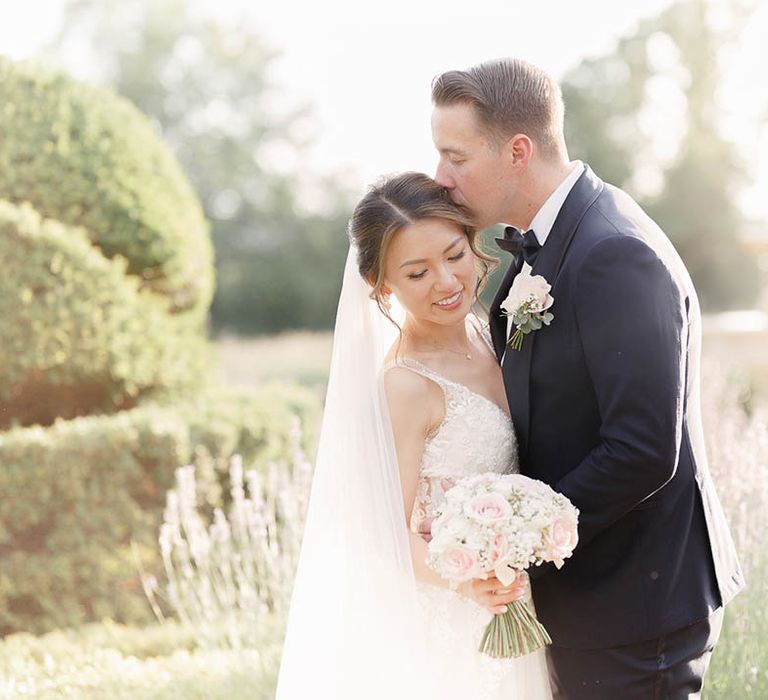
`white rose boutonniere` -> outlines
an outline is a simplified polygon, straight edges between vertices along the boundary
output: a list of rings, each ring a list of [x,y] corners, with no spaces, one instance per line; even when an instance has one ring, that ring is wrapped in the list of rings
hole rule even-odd
[[[508,295],[501,305],[501,309],[505,315],[511,317],[516,329],[509,342],[510,347],[519,351],[522,347],[524,335],[539,329],[544,325],[549,325],[555,316],[549,311],[555,300],[549,293],[552,286],[540,275],[519,274],[515,279]]]

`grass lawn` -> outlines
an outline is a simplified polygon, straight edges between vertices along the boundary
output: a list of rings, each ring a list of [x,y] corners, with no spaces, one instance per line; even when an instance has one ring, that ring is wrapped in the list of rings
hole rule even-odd
[[[59,631],[38,637],[24,634],[11,635],[0,643],[0,699],[15,699],[57,700],[67,698],[80,700],[261,700],[272,698],[279,656],[279,630],[268,630],[260,650],[230,651],[198,649],[193,635],[175,623],[140,629],[107,623],[84,626],[76,630]]]

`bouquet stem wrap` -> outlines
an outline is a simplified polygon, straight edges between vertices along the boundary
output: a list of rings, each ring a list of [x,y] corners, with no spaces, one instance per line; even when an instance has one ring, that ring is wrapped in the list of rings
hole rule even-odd
[[[485,630],[479,647],[479,651],[493,658],[508,658],[524,656],[551,643],[551,639],[545,628],[539,621],[523,600],[517,600],[508,605],[508,611],[501,615],[495,615]]]

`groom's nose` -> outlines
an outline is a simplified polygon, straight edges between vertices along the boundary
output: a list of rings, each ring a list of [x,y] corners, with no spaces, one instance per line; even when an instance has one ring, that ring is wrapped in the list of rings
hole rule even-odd
[[[434,180],[442,187],[449,190],[453,189],[455,186],[455,182],[452,177],[448,174],[448,170],[442,160],[438,163]]]

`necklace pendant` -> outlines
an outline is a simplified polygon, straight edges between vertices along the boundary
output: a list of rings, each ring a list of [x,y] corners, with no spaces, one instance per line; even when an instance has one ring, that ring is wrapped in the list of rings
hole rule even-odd
[[[471,360],[472,358],[470,353],[467,353],[465,357],[466,357],[467,360]]]

